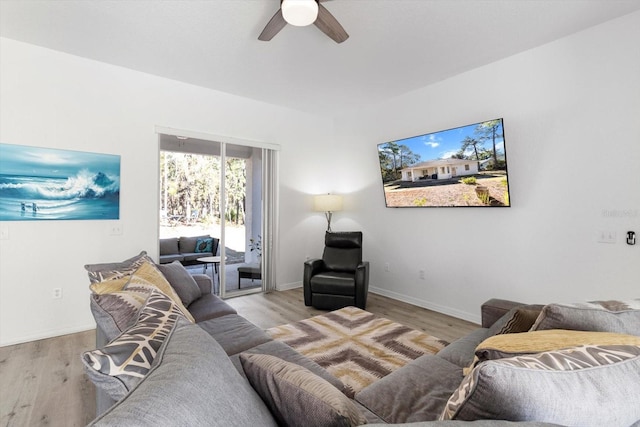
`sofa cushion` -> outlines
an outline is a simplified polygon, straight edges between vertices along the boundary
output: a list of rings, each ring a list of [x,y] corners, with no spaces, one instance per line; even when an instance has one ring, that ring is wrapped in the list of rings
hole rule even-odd
[[[142,263],[147,262],[154,262],[151,258],[147,256],[146,250],[137,255],[121,262],[93,264],[86,264],[84,267],[87,271],[91,283],[96,283],[120,278],[128,276],[135,272]]]
[[[628,426],[640,419],[640,406],[637,401],[640,391],[640,347],[619,345],[603,346],[588,346],[489,361],[480,364],[464,380],[449,400],[441,418],[465,420],[488,419],[498,419],[516,421],[541,421],[569,425],[592,426]]]
[[[236,314],[231,314],[198,323],[198,325],[216,340],[222,347],[228,355],[234,355],[256,346],[272,340],[264,331],[244,318]]]
[[[217,296],[210,293],[203,295],[189,305],[189,311],[197,322],[202,322],[231,314],[237,314],[236,310],[220,298]]]
[[[170,263],[176,261],[182,261],[185,257],[181,254],[173,254],[169,255],[160,255],[159,258],[159,263],[162,264]]]
[[[200,288],[192,276],[179,261],[174,261],[174,262],[157,266],[159,270],[164,276],[172,287],[176,292],[185,306],[188,307],[190,304],[201,296]]]
[[[640,299],[624,301],[597,301],[588,303],[566,304],[550,304],[545,306],[531,330],[562,329],[567,329],[589,331],[611,332],[636,335],[640,336]]]
[[[351,400],[325,380],[317,376],[305,368],[270,355],[256,354],[240,354],[240,360],[245,373],[251,384],[265,402],[280,425],[296,427],[304,425],[305,427],[346,426],[357,426],[366,423],[366,420]]]
[[[462,368],[435,355],[424,355],[370,385],[355,395],[355,400],[389,423],[403,423],[432,420],[436,420],[442,412],[451,394],[456,390],[463,378]]]
[[[462,368],[467,367],[473,362],[475,349],[482,342],[491,335],[488,328],[479,328],[453,342],[438,352],[437,356],[442,358]]]
[[[193,252],[189,253],[182,253],[183,260],[182,261],[188,264],[200,263],[201,262],[197,261],[200,257],[201,258],[209,256],[212,256],[212,253],[202,253]]]
[[[174,238],[163,238],[159,240],[159,255],[162,256],[180,254],[178,243],[178,238],[172,237]]]
[[[135,324],[103,348],[85,352],[82,358],[87,374],[98,387],[103,388],[113,399],[120,399],[147,374],[157,352],[178,319],[183,317],[182,313],[173,301],[161,292],[154,290],[146,301]]]
[[[179,296],[153,262],[143,262],[139,268],[132,274],[128,282],[123,289],[126,291],[146,292],[150,293],[156,289],[168,296],[178,307],[186,318],[194,323],[194,319],[182,302]]]
[[[227,425],[276,427],[276,423],[260,398],[246,381],[235,370],[221,347],[199,327],[180,319],[161,348],[148,375],[123,399],[117,403],[100,417],[92,422],[92,426],[127,426],[152,427],[177,425],[190,426],[200,426],[213,425],[219,420],[228,420]]]

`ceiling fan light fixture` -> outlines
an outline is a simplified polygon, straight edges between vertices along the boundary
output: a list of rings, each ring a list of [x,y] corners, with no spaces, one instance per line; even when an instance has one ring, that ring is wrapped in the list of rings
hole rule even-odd
[[[316,20],[318,16],[318,3],[314,0],[283,0],[281,6],[283,16],[286,22],[295,26],[307,26],[313,24]]]

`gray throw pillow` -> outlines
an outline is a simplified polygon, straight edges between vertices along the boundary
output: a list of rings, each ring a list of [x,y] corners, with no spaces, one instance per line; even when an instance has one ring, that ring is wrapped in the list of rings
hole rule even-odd
[[[571,304],[548,304],[542,310],[531,330],[565,329],[583,331],[610,332],[640,336],[640,298],[626,301],[599,301]]]
[[[350,399],[327,381],[319,377],[304,367],[283,360],[272,355],[242,353],[240,359],[243,369],[250,383],[262,398],[280,425],[294,427],[356,426],[366,424],[366,419]]]
[[[199,287],[193,277],[178,260],[168,264],[161,264],[156,266],[165,277],[171,286],[176,292],[184,304],[187,308],[192,302],[201,297],[201,292]]]
[[[596,426],[628,426],[640,419],[640,406],[637,399],[640,394],[640,347],[633,345],[586,345],[566,349],[488,361],[480,364],[465,378],[449,400],[441,416],[441,420],[455,419],[460,420],[495,419],[515,421],[541,421],[563,425]]]

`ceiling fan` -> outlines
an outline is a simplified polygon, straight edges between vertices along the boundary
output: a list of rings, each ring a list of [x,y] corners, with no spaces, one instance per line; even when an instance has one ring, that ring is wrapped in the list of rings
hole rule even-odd
[[[281,5],[279,9],[267,24],[258,39],[262,41],[269,41],[288,23],[297,26],[305,26],[313,24],[337,43],[343,43],[349,36],[341,25],[333,15],[320,3],[329,0],[281,0]]]

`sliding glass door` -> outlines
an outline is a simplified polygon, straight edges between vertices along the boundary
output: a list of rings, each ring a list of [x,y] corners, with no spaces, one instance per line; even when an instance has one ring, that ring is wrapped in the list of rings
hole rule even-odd
[[[218,243],[216,252],[185,263],[188,270],[194,274],[203,272],[211,275],[216,293],[223,298],[268,290],[275,287],[275,274],[272,250],[277,201],[277,195],[275,182],[277,153],[272,149],[237,141],[225,142],[172,134],[160,133],[160,238],[188,238],[210,236]]]

